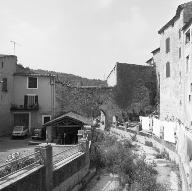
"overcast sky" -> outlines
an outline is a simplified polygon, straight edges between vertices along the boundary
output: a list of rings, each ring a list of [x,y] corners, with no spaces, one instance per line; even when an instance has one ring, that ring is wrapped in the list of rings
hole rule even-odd
[[[144,64],[151,56],[150,52],[159,47],[159,36],[157,32],[164,24],[174,16],[177,6],[182,3],[188,1],[184,0],[0,0],[0,54],[13,54],[13,44],[9,41],[13,40],[19,43],[16,47],[16,53],[18,60],[22,65],[37,69],[39,68],[48,70],[52,70],[66,73],[70,73],[89,78],[96,78],[105,79],[116,62],[123,62],[137,64]]]

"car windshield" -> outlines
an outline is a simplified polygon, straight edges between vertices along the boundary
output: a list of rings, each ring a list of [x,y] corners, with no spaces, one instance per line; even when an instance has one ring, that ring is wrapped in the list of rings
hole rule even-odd
[[[22,131],[23,130],[23,126],[15,126],[14,129],[14,131]]]

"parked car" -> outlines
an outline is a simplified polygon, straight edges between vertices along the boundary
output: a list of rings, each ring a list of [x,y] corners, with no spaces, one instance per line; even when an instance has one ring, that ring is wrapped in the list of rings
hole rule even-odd
[[[28,128],[27,126],[14,126],[12,134],[12,138],[19,137],[27,137],[28,135],[28,131],[29,133]]]
[[[46,129],[44,128],[35,128],[33,134],[31,138],[34,139],[45,139],[46,137]]]

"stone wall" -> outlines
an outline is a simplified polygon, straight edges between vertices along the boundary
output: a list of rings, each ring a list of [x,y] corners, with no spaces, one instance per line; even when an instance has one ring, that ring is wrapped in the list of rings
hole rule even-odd
[[[57,83],[56,88],[56,99],[60,106],[56,110],[57,115],[70,111],[74,111],[88,117],[96,117],[100,115],[100,109],[104,112],[107,118],[107,124],[110,124],[112,122],[112,118],[115,114],[121,122],[122,118],[127,118],[127,114],[134,113],[139,114],[141,111],[150,113],[156,103],[156,79],[155,68],[146,66],[127,64],[121,64],[121,68],[117,66],[117,71],[118,79],[116,87],[75,87],[64,85]]]

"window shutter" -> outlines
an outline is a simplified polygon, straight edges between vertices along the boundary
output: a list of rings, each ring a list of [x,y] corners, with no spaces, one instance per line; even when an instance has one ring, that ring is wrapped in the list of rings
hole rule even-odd
[[[170,52],[170,38],[167,38],[166,41],[166,53]]]
[[[168,61],[166,64],[166,77],[170,77],[170,63]]]
[[[24,97],[24,107],[27,107],[28,103],[28,96],[26,94]]]
[[[38,95],[35,95],[35,104],[38,104]]]
[[[7,92],[7,78],[3,78],[2,81],[3,81],[2,86],[2,90],[3,92]]]

